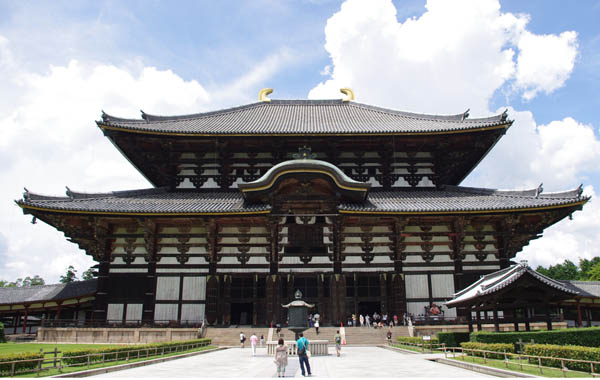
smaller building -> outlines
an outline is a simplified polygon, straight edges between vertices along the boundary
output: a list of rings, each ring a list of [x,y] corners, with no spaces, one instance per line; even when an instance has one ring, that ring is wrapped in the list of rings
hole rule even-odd
[[[5,327],[5,334],[35,333],[40,325],[47,321],[52,321],[52,325],[63,326],[82,326],[87,322],[89,324],[97,289],[97,279],[85,281],[78,281],[65,284],[58,284],[24,287],[14,287],[0,288],[0,317]]]
[[[552,322],[565,321],[565,313],[568,318],[573,316],[576,309],[576,322],[571,321],[570,326],[584,326],[582,316],[582,303],[587,320],[587,326],[592,326],[594,317],[600,309],[600,286],[596,285],[600,283],[579,281],[559,281],[552,279],[537,272],[528,266],[527,261],[523,261],[509,267],[481,277],[479,280],[455,294],[453,299],[444,304],[450,308],[465,308],[470,331],[473,331],[474,319],[478,330],[482,329],[482,323],[493,323],[497,332],[501,323],[513,323],[516,332],[519,328],[519,323],[524,323],[526,330],[530,331],[530,322],[546,321],[548,330],[552,329]],[[598,311],[592,312],[594,305]]]

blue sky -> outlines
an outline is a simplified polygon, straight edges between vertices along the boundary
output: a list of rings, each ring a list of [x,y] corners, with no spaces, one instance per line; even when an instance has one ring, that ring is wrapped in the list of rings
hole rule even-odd
[[[139,116],[139,108],[153,114],[178,114],[211,110],[255,101],[259,88],[274,87],[272,98],[340,97],[339,87],[352,86],[359,102],[418,112],[457,113],[471,107],[473,115],[486,115],[508,109],[516,124],[464,184],[500,188],[529,188],[543,182],[547,192],[571,189],[583,182],[587,193],[594,196],[600,184],[597,162],[600,157],[600,140],[598,136],[600,100],[600,1],[422,1],[206,1],[137,1],[0,1],[0,155],[3,187],[0,191],[0,280],[38,274],[54,282],[70,263],[83,272],[93,262],[55,230],[40,223],[32,225],[11,200],[19,198],[24,185],[36,193],[63,194],[65,185],[81,191],[107,191],[149,186],[109,144],[93,124],[103,110],[119,116]],[[559,222],[518,256],[543,265],[598,256],[600,217],[593,199],[572,221]]]

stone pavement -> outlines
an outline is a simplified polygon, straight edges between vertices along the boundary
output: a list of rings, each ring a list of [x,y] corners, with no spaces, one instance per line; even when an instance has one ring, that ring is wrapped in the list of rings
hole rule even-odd
[[[400,353],[378,347],[343,347],[341,357],[336,357],[334,347],[329,347],[330,355],[313,357],[310,361],[313,377],[334,377],[338,378],[353,377],[418,377],[437,378],[492,377],[471,371],[426,360],[420,355]],[[188,378],[192,377],[203,378],[210,377],[257,378],[276,377],[276,371],[272,357],[267,356],[266,348],[258,348],[257,357],[253,357],[249,347],[242,349],[237,347],[196,356],[100,375],[96,377],[125,378]],[[286,371],[286,377],[302,377],[297,357],[290,357]]]

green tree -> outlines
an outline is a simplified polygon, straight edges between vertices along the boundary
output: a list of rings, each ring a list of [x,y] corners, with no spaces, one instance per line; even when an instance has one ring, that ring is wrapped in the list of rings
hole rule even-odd
[[[600,262],[598,262],[589,269],[588,274],[588,280],[591,281],[600,281]]]
[[[565,260],[562,264],[553,265],[546,269],[540,266],[535,270],[540,273],[556,280],[578,280],[580,277],[580,271],[579,267],[569,260]]]
[[[31,277],[27,276],[22,282],[22,286],[34,286],[43,285],[45,284],[45,280],[38,275],[33,276],[35,277]]]
[[[94,267],[91,267],[84,272],[83,271],[82,278],[84,280],[90,280],[94,279],[93,271]]]
[[[590,272],[592,268],[598,264],[600,264],[600,256],[597,256],[590,260],[584,259],[580,260],[579,266],[581,270],[581,274],[580,279],[583,280],[591,280],[590,277]]]
[[[60,283],[69,283],[73,282],[77,280],[77,271],[71,264],[67,269],[65,275],[61,276],[59,280]]]

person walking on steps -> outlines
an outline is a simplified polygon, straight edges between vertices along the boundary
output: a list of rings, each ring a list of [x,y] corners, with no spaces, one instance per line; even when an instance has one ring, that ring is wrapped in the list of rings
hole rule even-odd
[[[341,348],[342,340],[339,330],[337,330],[335,335],[334,338],[336,350],[336,356],[339,357],[340,357],[341,352]]]
[[[302,376],[312,376],[310,366],[308,354],[309,350],[309,341],[304,337],[302,333],[300,333],[299,338],[296,343],[300,366]],[[306,371],[304,370],[306,366]]]
[[[243,349],[245,344],[246,338],[243,332],[240,332],[240,348]]]
[[[254,332],[251,336],[250,341],[251,342],[252,354],[254,356],[256,356],[256,349],[258,342],[258,338]]]
[[[316,335],[320,334],[319,333],[319,320],[315,320],[314,325],[316,331]]]
[[[274,361],[276,365],[278,377],[285,377],[285,370],[288,363],[288,348],[285,344],[283,338],[279,338],[277,347],[275,351],[275,357]]]

